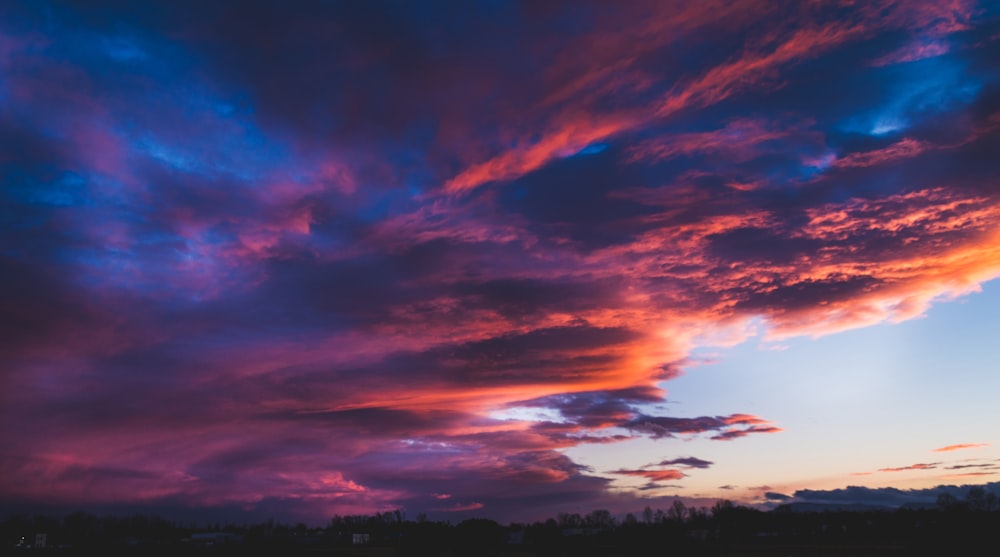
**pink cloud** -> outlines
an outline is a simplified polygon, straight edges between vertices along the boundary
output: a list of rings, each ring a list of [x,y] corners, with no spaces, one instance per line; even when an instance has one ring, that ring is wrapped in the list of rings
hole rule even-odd
[[[920,42],[903,48],[876,59],[872,63],[873,66],[884,66],[894,64],[910,62],[943,55],[949,52],[950,47],[947,43],[941,42]]]
[[[484,508],[484,504],[477,502],[471,502],[473,503],[464,504],[456,503],[454,506],[431,509],[434,511],[441,512],[461,512],[477,510]]]
[[[613,474],[642,477],[655,482],[664,481],[672,481],[681,479],[687,476],[679,470],[670,469],[656,470],[641,469],[637,470],[620,469],[609,472]]]
[[[933,147],[923,142],[907,138],[906,138],[883,149],[868,152],[854,153],[835,161],[834,166],[840,168],[867,167],[917,156]]]

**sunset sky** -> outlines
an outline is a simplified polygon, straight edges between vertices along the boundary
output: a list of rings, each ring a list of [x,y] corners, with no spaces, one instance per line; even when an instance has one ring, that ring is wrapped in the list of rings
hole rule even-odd
[[[532,520],[601,508],[617,513],[722,499],[764,507],[787,502],[861,502],[892,505],[933,499],[942,490],[1000,482],[1000,63],[1000,4],[987,1],[742,1],[164,2],[24,0],[0,6],[0,509],[115,510],[325,522],[330,516],[400,509],[441,519]]]

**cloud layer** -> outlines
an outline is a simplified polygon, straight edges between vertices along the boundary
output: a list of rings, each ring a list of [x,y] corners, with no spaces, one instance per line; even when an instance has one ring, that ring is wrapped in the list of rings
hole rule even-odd
[[[955,2],[798,3],[706,2],[404,4],[302,2],[287,8],[264,2],[175,2],[138,6],[61,2],[0,7],[0,312],[0,423],[3,499],[25,502],[212,506],[319,516],[400,507],[444,513],[474,511],[505,517],[526,506],[543,515],[578,504],[612,506],[634,496],[608,489],[611,480],[573,461],[561,449],[641,438],[707,438],[722,441],[781,431],[781,425],[737,407],[720,416],[677,416],[658,407],[695,346],[738,343],[760,327],[769,339],[815,335],[919,316],[934,302],[961,296],[1000,274],[1000,192],[996,179],[1000,139],[1000,14],[987,3]],[[624,468],[610,474],[680,482],[712,463],[676,454],[652,468]]]

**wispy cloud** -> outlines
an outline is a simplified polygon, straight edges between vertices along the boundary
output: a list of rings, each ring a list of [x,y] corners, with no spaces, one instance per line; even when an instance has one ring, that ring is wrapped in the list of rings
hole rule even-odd
[[[941,463],[918,463],[906,466],[883,468],[877,470],[880,472],[899,472],[915,470],[931,470],[937,468]]]
[[[678,480],[684,478],[685,474],[679,470],[673,469],[654,470],[644,469],[633,470],[625,469],[619,469],[608,472],[612,474],[643,477],[656,482]]]
[[[933,449],[933,452],[951,452],[961,450],[985,448],[991,445],[988,443],[967,443],[963,444],[958,444],[950,445]]]
[[[656,464],[658,466],[683,466],[691,468],[705,469],[710,468],[713,462],[693,457],[682,457],[672,459],[664,460]]]

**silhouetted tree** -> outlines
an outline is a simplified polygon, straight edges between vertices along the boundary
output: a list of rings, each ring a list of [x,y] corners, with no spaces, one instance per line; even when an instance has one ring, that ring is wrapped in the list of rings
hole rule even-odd
[[[598,509],[588,514],[584,522],[587,527],[594,528],[605,529],[613,527],[615,524],[614,518],[608,510]]]
[[[687,506],[679,499],[675,498],[668,512],[668,518],[673,521],[682,523],[687,515]]]
[[[462,521],[455,528],[455,554],[459,556],[470,556],[497,555],[505,542],[505,530],[495,521],[487,519],[475,518]]]
[[[954,511],[959,509],[964,506],[957,498],[950,494],[946,493],[942,493],[937,496],[936,500],[936,504],[939,509],[947,511]]]
[[[711,514],[713,518],[718,518],[727,512],[732,511],[735,507],[732,501],[724,499],[720,499],[713,506],[711,510]]]
[[[560,528],[581,528],[584,524],[583,518],[577,513],[559,513],[557,516],[557,520]]]
[[[983,487],[975,487],[968,490],[965,500],[966,505],[970,511],[985,512],[991,512],[997,509],[997,499],[995,494],[991,492],[987,492]]]
[[[652,524],[654,516],[653,511],[647,504],[643,511],[643,521],[647,524]]]

